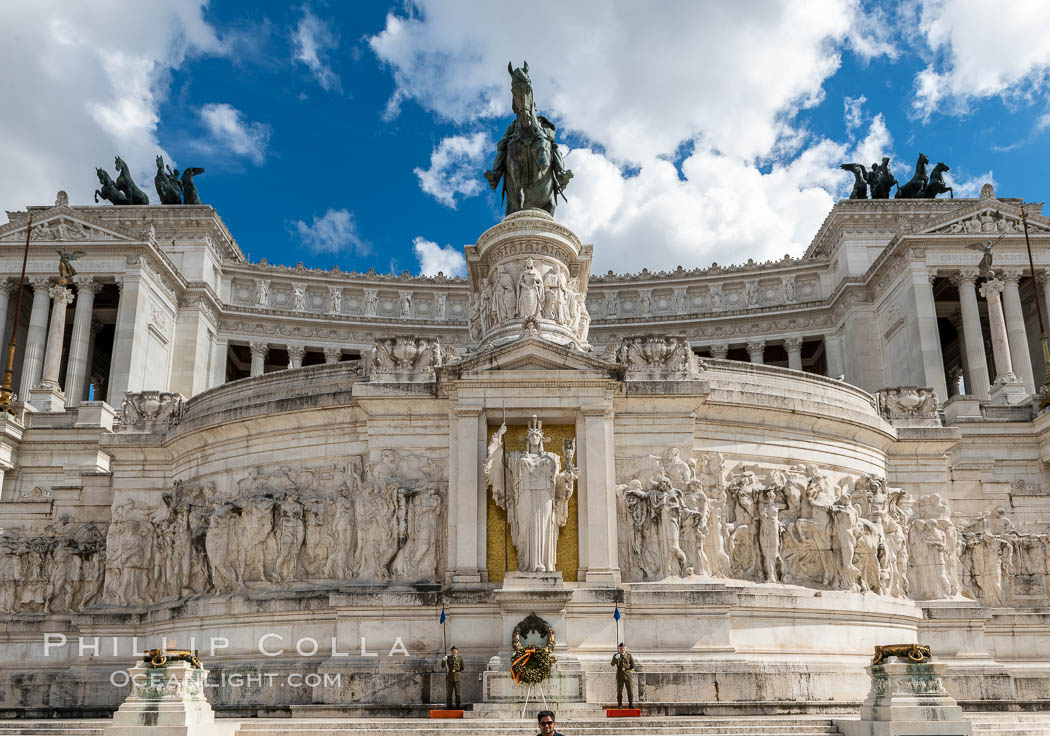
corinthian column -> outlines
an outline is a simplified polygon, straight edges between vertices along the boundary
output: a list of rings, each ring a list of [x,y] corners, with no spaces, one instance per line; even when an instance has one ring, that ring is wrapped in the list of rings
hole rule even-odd
[[[305,353],[305,346],[301,345],[294,345],[290,344],[286,346],[289,359],[288,369],[296,369],[302,367],[302,363]]]
[[[962,328],[967,368],[967,393],[975,395],[982,400],[988,400],[990,383],[975,284],[979,271],[975,268],[962,269],[952,277],[952,281],[958,287],[962,319]]]
[[[72,290],[59,285],[50,287],[49,294],[53,301],[50,325],[48,332],[40,387],[54,390],[61,391],[58,381],[61,365],[61,358],[63,347],[67,305],[73,302],[74,298]]]
[[[1011,359],[1015,373],[1030,394],[1036,392],[1024,316],[1019,293],[1019,280],[1023,274],[1023,269],[1005,269],[1004,274],[1004,288],[1002,298],[1004,315],[1008,334]]]
[[[788,356],[788,367],[794,370],[803,370],[801,352],[803,342],[803,338],[799,337],[787,338],[784,343]]]
[[[91,276],[74,276],[74,282],[77,287],[77,297],[66,374],[66,407],[78,407],[84,393],[88,367],[88,360],[91,336],[91,322],[94,298],[102,286]]]
[[[996,383],[1013,382],[1017,380],[1013,372],[1009,343],[1009,339],[1000,298],[1004,285],[1002,281],[993,278],[986,281],[980,289],[982,295],[987,301],[988,305],[992,347],[996,373]]]
[[[0,343],[6,346],[10,337],[9,331],[4,330],[11,293],[17,288],[17,283],[7,279],[0,279]]]
[[[710,347],[711,357],[715,359],[725,360],[727,356],[729,348],[729,344],[721,343],[719,344],[715,344]]]
[[[44,344],[46,339],[49,298],[48,291],[49,277],[34,277],[29,280],[34,292],[30,321],[27,332],[23,363],[18,395],[20,400],[24,401],[28,399],[30,390],[35,387],[40,380],[43,362]]]
[[[754,364],[762,364],[764,361],[764,356],[765,340],[754,340],[747,343],[747,350],[750,358],[750,362]]]
[[[265,368],[265,361],[269,347],[268,343],[258,342],[250,342],[249,345],[251,356],[250,376],[253,377],[263,375]]]

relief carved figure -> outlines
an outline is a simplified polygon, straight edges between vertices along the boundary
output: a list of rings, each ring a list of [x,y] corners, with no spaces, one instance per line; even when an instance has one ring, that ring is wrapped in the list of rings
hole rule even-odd
[[[501,323],[514,319],[516,315],[516,295],[514,278],[506,266],[500,266],[497,273],[495,302],[496,322]]]
[[[518,280],[517,297],[517,309],[518,317],[523,320],[528,320],[540,317],[544,301],[544,288],[542,279],[533,259],[529,258],[526,262],[525,267]]]
[[[494,500],[499,507],[506,510],[510,525],[511,537],[518,554],[519,572],[554,572],[556,564],[556,547],[559,530],[567,521],[568,502],[573,492],[577,473],[575,467],[561,468],[561,458],[557,453],[545,451],[542,424],[533,416],[527,433],[525,450],[506,452],[503,441],[506,424],[498,430],[489,445],[484,470],[487,485],[491,486]],[[507,473],[503,472],[505,462]]]
[[[62,516],[55,522],[47,526],[42,534],[32,534],[11,530],[0,530],[0,613],[65,613],[82,610],[96,603],[102,592],[106,554],[106,535],[95,523],[76,523],[68,516]]]

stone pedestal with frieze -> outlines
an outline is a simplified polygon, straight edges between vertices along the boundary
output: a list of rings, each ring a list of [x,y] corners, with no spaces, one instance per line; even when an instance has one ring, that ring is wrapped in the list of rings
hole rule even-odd
[[[174,661],[160,667],[149,667],[142,661],[128,670],[132,687],[131,692],[114,715],[112,724],[106,727],[103,736],[232,736],[238,724],[234,722],[216,722],[213,711],[205,696],[207,670],[193,667],[188,661]]]
[[[943,687],[942,677],[946,666],[942,663],[930,662],[915,663],[894,661],[866,667],[872,682],[869,693],[861,707],[859,720],[840,720],[836,723],[845,736],[972,736],[972,725],[963,717],[963,711]]]

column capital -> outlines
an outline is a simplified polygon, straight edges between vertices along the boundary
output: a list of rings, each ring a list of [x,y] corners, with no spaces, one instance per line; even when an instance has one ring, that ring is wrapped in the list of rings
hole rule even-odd
[[[931,287],[939,276],[936,270],[931,270],[927,272],[927,277]]]
[[[980,288],[980,293],[983,298],[990,299],[993,295],[997,300],[1002,292],[1003,292],[1005,285],[1003,281],[995,278],[992,278],[985,281],[985,282]]]
[[[18,285],[16,281],[6,278],[2,278],[4,279],[0,279],[0,291],[7,294],[11,294],[16,290]]]
[[[785,350],[791,351],[800,350],[802,346],[803,342],[803,337],[789,337],[784,340]]]
[[[730,345],[723,343],[710,345],[710,350],[712,358],[719,359],[726,359]]]
[[[59,285],[54,285],[49,288],[49,296],[57,303],[71,304],[74,300],[74,295],[72,290]]]
[[[979,269],[975,268],[961,268],[950,277],[951,283],[957,287],[968,284],[974,286],[979,275]]]
[[[1002,272],[1003,276],[1003,279],[1007,285],[1016,286],[1024,274],[1024,268],[1004,268]]]
[[[755,340],[749,340],[747,343],[747,350],[749,353],[754,352],[759,352],[764,351],[767,342],[763,339],[757,339]]]
[[[452,409],[454,413],[457,417],[464,418],[479,417],[483,412],[485,408],[478,406],[457,406]]]
[[[342,348],[336,347],[325,347],[323,350],[325,362],[330,364],[339,362],[342,356]]]
[[[77,288],[78,292],[89,292],[96,295],[102,288],[102,284],[92,275],[74,275],[73,281]]]
[[[253,341],[248,343],[252,357],[260,357],[265,359],[269,349],[269,344],[265,342],[257,342]]]
[[[1048,283],[1050,283],[1050,270],[1044,269],[1038,272],[1037,277],[1038,283],[1045,286]]]
[[[302,360],[305,354],[306,349],[306,345],[286,344],[286,350],[291,360]]]
[[[45,290],[50,288],[51,282],[51,276],[29,276],[26,280],[35,291]]]
[[[579,408],[580,414],[586,418],[605,418],[611,416],[611,409],[604,406],[584,406]]]

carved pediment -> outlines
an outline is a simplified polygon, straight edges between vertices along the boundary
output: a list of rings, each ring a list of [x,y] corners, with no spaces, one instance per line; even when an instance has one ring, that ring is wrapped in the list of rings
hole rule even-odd
[[[112,241],[138,242],[143,239],[109,223],[102,223],[67,206],[59,206],[40,214],[36,214],[33,219],[31,242],[73,242]],[[0,228],[0,242],[25,242],[28,217],[25,213],[8,213],[13,220]]]
[[[599,357],[594,353],[586,353],[571,347],[564,346],[536,337],[528,337],[469,356],[448,369],[460,375],[495,371],[528,370],[563,371],[583,371],[621,374],[622,368]]]
[[[928,223],[917,233],[925,235],[973,235],[977,236],[1022,234],[1024,230],[1020,214],[1020,207],[993,199],[991,203],[984,201],[968,205]],[[1030,234],[1041,234],[1050,233],[1050,219],[1040,214],[1028,212],[1028,230]]]

